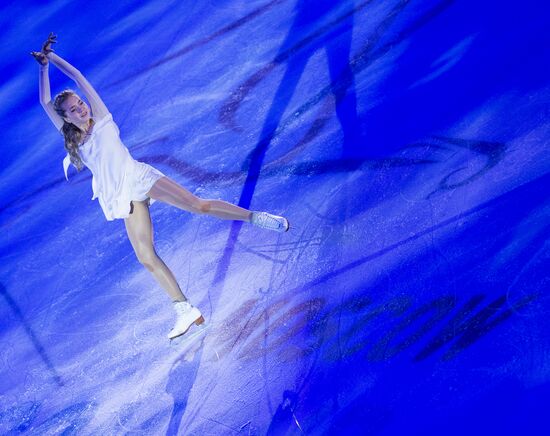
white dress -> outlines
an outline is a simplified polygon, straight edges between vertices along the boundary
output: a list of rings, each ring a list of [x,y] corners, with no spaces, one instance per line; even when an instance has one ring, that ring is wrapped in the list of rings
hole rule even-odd
[[[83,164],[90,169],[93,176],[92,180],[93,200],[97,198],[107,220],[121,219],[129,216],[131,208],[130,201],[135,200],[140,201],[148,199],[146,194],[157,180],[165,175],[160,171],[147,164],[134,160],[125,146],[120,139],[118,126],[113,120],[111,113],[107,113],[101,120],[97,121],[88,140],[78,148]],[[66,179],[68,180],[67,171],[70,164],[70,158],[68,153],[63,162],[63,165]],[[151,198],[151,205],[155,200]]]

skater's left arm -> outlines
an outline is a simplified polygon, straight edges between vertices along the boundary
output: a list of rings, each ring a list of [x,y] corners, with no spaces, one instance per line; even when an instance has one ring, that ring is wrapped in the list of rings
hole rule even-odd
[[[110,112],[94,88],[79,70],[56,54],[52,51],[49,51],[46,55],[51,63],[52,63],[71,79],[75,81],[77,85],[83,92],[90,104],[93,113],[96,118],[101,119]]]

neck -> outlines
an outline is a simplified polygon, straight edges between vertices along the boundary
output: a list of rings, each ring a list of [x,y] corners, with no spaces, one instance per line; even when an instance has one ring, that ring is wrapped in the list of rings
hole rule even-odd
[[[75,126],[84,132],[86,132],[86,131],[89,126],[89,124],[90,120],[87,121],[82,123],[76,124],[78,123],[73,123]]]

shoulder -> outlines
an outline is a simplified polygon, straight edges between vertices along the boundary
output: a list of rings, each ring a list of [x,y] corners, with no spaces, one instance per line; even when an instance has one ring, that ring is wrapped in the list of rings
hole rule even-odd
[[[97,132],[107,125],[111,125],[116,131],[118,135],[120,133],[117,124],[114,122],[112,114],[109,112],[108,112],[101,117],[97,116],[95,118],[96,121],[94,127],[94,132]]]
[[[114,122],[113,119],[112,115],[109,111],[107,113],[100,115],[95,116],[94,119],[95,121],[94,130],[96,130],[102,127],[109,122]]]
[[[96,125],[100,123],[105,122],[109,120],[112,120],[112,114],[109,112],[99,112],[101,113],[94,114],[94,118]]]

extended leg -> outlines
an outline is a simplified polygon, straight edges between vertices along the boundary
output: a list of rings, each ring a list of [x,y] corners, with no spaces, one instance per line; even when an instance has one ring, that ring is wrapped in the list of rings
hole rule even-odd
[[[228,220],[236,220],[250,222],[253,213],[248,210],[221,200],[208,200],[197,197],[174,181],[168,177],[161,177],[153,186],[147,194],[151,198],[170,204],[180,209],[199,214],[205,214]]]
[[[169,294],[173,301],[185,301],[187,300],[180,288],[173,274],[155,251],[153,243],[153,229],[148,207],[147,201],[133,201],[133,212],[129,217],[124,220],[128,236],[139,262],[147,268],[165,291]]]
[[[252,212],[248,210],[221,200],[207,200],[197,197],[168,177],[163,177],[157,180],[147,194],[151,198],[159,200],[184,210],[199,214],[205,214],[217,217],[222,219],[244,221],[259,227],[282,232],[289,230],[289,224],[286,218],[264,212]]]

